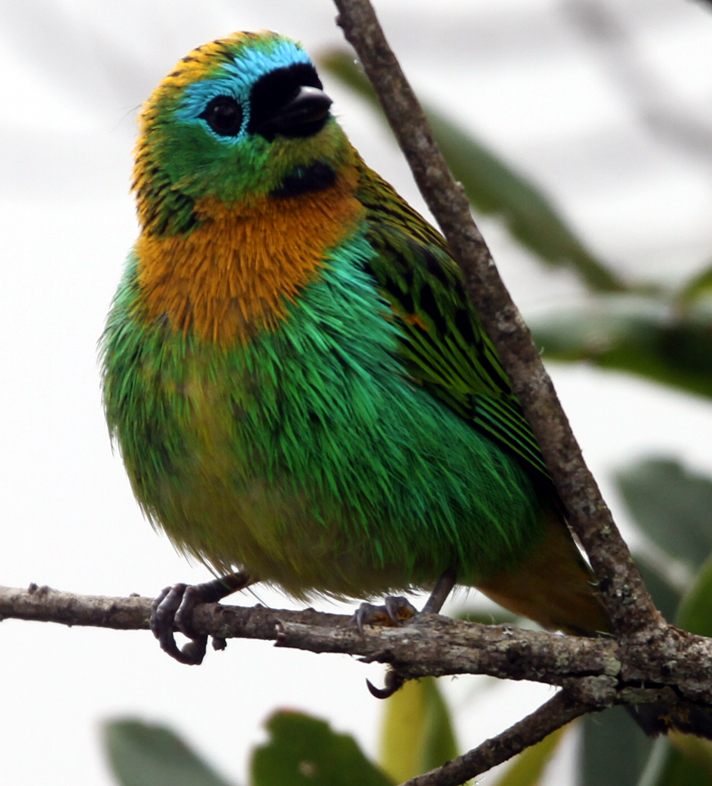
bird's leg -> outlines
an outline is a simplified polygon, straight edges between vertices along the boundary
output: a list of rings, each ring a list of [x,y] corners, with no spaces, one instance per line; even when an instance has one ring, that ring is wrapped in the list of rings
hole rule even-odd
[[[204,603],[215,603],[227,596],[252,584],[256,581],[241,571],[207,582],[195,585],[178,584],[165,588],[153,602],[151,607],[150,628],[163,650],[182,664],[197,665],[201,663],[206,652],[208,636],[199,634],[195,631],[192,621],[193,611],[196,605]],[[174,639],[174,626],[190,640],[181,650]],[[224,649],[225,643],[223,639],[213,639],[214,649]]]
[[[455,585],[456,581],[456,574],[454,570],[447,570],[440,576],[423,608],[421,613],[438,613]]]
[[[379,607],[366,603],[361,604],[355,615],[355,621],[362,634],[364,623],[395,625],[414,616],[418,613],[410,603],[404,597],[387,597],[384,601],[384,606]],[[420,613],[438,613],[456,583],[456,574],[454,570],[447,570],[438,579],[429,597]],[[381,689],[375,687],[370,681],[366,680],[369,692],[376,698],[385,699],[391,696],[401,688],[405,680],[395,669],[389,669],[385,677],[385,687]]]

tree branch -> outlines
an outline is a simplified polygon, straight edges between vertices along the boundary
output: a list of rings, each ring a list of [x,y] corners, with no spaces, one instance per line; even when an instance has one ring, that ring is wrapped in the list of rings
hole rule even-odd
[[[400,673],[409,678],[467,673],[538,681],[560,685],[584,675],[599,675],[614,679],[622,668],[617,656],[618,646],[614,640],[570,637],[503,626],[494,626],[460,621],[438,615],[422,615],[408,625],[393,627],[366,626],[362,635],[349,616],[318,612],[312,609],[297,611],[202,603],[193,611],[193,625],[198,633],[220,638],[248,638],[274,641],[276,646],[306,650],[317,653],[343,653],[356,655],[367,661],[396,665]],[[28,590],[0,587],[0,620],[9,618],[128,630],[147,630],[152,599],[138,596],[119,598],[79,595],[31,585]]]
[[[577,717],[591,710],[586,704],[574,700],[564,689],[535,711],[497,736],[484,741],[481,745],[435,769],[406,781],[402,786],[458,786],[499,764],[506,761],[526,748],[539,742],[555,730],[567,724]]]
[[[529,331],[500,278],[488,248],[472,219],[469,204],[461,186],[456,183],[435,143],[426,119],[386,39],[368,0],[334,0],[340,13],[338,23],[357,53],[376,92],[423,195],[449,243],[454,255],[464,272],[467,291],[496,347],[513,389],[531,425],[555,484],[568,513],[571,525],[584,546],[599,580],[602,593],[615,630],[619,633],[648,639],[660,634],[664,624],[644,586],[638,571],[585,462]]]
[[[212,604],[196,606],[192,620],[196,632],[220,639],[247,638],[274,641],[277,646],[322,653],[340,653],[358,656],[365,662],[379,662],[393,666],[405,678],[467,674],[481,674],[507,679],[536,681],[563,687],[590,709],[618,703],[689,702],[712,709],[712,640],[673,629],[665,648],[625,648],[612,638],[586,638],[460,621],[437,615],[420,615],[406,625],[394,627],[367,626],[361,635],[349,616],[317,612],[312,609],[296,611]],[[71,594],[32,584],[28,590],[0,587],[0,620],[9,618],[128,630],[146,630],[152,601],[143,597],[114,598]]]

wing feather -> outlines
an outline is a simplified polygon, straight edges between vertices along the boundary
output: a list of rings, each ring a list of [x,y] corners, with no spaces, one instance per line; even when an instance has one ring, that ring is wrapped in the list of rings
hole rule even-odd
[[[368,225],[367,238],[377,253],[370,263],[370,270],[397,318],[401,321],[402,334],[400,351],[406,369],[414,381],[420,384],[476,429],[516,456],[535,477],[548,481],[549,477],[535,438],[514,395],[496,352],[465,292],[461,272],[451,256],[446,241],[381,178],[362,163],[358,196],[365,208]]]

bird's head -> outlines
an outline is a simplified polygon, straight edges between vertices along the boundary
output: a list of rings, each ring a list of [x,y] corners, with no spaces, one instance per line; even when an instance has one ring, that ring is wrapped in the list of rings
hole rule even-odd
[[[317,72],[306,53],[296,42],[277,34],[265,31],[257,33],[242,32],[201,46],[183,58],[152,94],[142,110],[133,185],[138,197],[140,222],[150,231],[168,235],[188,231],[196,223],[195,204],[213,198],[228,206],[248,206],[270,197],[288,197],[327,188],[334,183],[340,169],[353,163],[353,152],[344,134],[330,113],[331,100],[324,92]]]

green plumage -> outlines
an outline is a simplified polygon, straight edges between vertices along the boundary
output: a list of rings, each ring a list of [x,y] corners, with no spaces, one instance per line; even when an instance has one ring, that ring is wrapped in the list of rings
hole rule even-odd
[[[399,353],[404,334],[384,318],[384,301],[372,276],[363,271],[377,257],[361,234],[330,255],[329,266],[290,309],[284,328],[258,336],[250,345],[224,350],[159,326],[138,327],[132,311],[138,294],[135,267],[131,264],[107,328],[105,397],[110,427],[117,436],[138,498],[152,520],[162,525],[177,543],[224,571],[241,565],[297,595],[312,591],[360,597],[431,582],[449,567],[456,567],[463,583],[475,584],[495,568],[509,566],[539,535],[540,510],[533,484],[516,459],[508,455],[406,374]]]
[[[308,62],[289,40],[265,33],[258,43],[238,35],[219,43],[219,57],[199,49],[183,62],[206,61],[193,79],[176,69],[144,111],[144,133],[139,145],[136,190],[148,203],[143,236],[169,236],[174,245],[192,232],[211,232],[206,219],[181,225],[155,215],[168,204],[186,205],[181,184],[189,183],[191,206],[199,205],[201,190],[244,212],[252,203],[234,194],[235,165],[246,166],[252,144],[269,183],[282,183],[270,199],[322,199],[326,211],[340,182],[351,182],[359,217],[334,247],[324,247],[321,264],[294,300],[284,298],[285,313],[276,326],[252,330],[249,341],[219,342],[199,335],[190,320],[176,326],[167,315],[150,316],[140,270],[153,262],[133,253],[111,312],[103,341],[105,406],[111,432],[119,443],[136,496],[145,512],[182,549],[222,571],[241,568],[292,593],[366,597],[416,586],[430,586],[446,570],[455,570],[459,583],[473,585],[514,568],[535,551],[557,506],[542,459],[491,344],[465,294],[460,273],[442,237],[356,156],[334,119],[276,134],[249,129],[259,111],[284,124],[284,94],[271,109],[260,91],[266,79],[273,94],[290,92],[273,75]],[[233,91],[247,120],[230,136],[209,113],[230,56],[239,73]],[[203,161],[219,143],[229,172],[224,189]],[[205,150],[196,145],[201,132],[206,137]],[[584,584],[589,577],[576,563]]]
[[[313,593],[364,598],[413,587],[431,587],[444,573],[548,627],[591,635],[610,627],[591,574],[574,544],[536,444],[490,342],[464,291],[461,275],[442,237],[360,160],[329,111],[330,102],[307,55],[290,40],[271,33],[240,33],[193,50],[162,83],[143,110],[134,181],[142,233],[129,259],[103,336],[104,400],[110,431],[119,444],[137,499],[146,514],[178,547],[224,573],[239,569],[252,580],[273,582],[299,598]],[[649,734],[673,727],[712,737],[710,717],[655,705],[634,716]],[[173,617],[152,627],[166,650],[183,662],[198,663],[205,649],[202,637],[181,654],[172,639]]]

